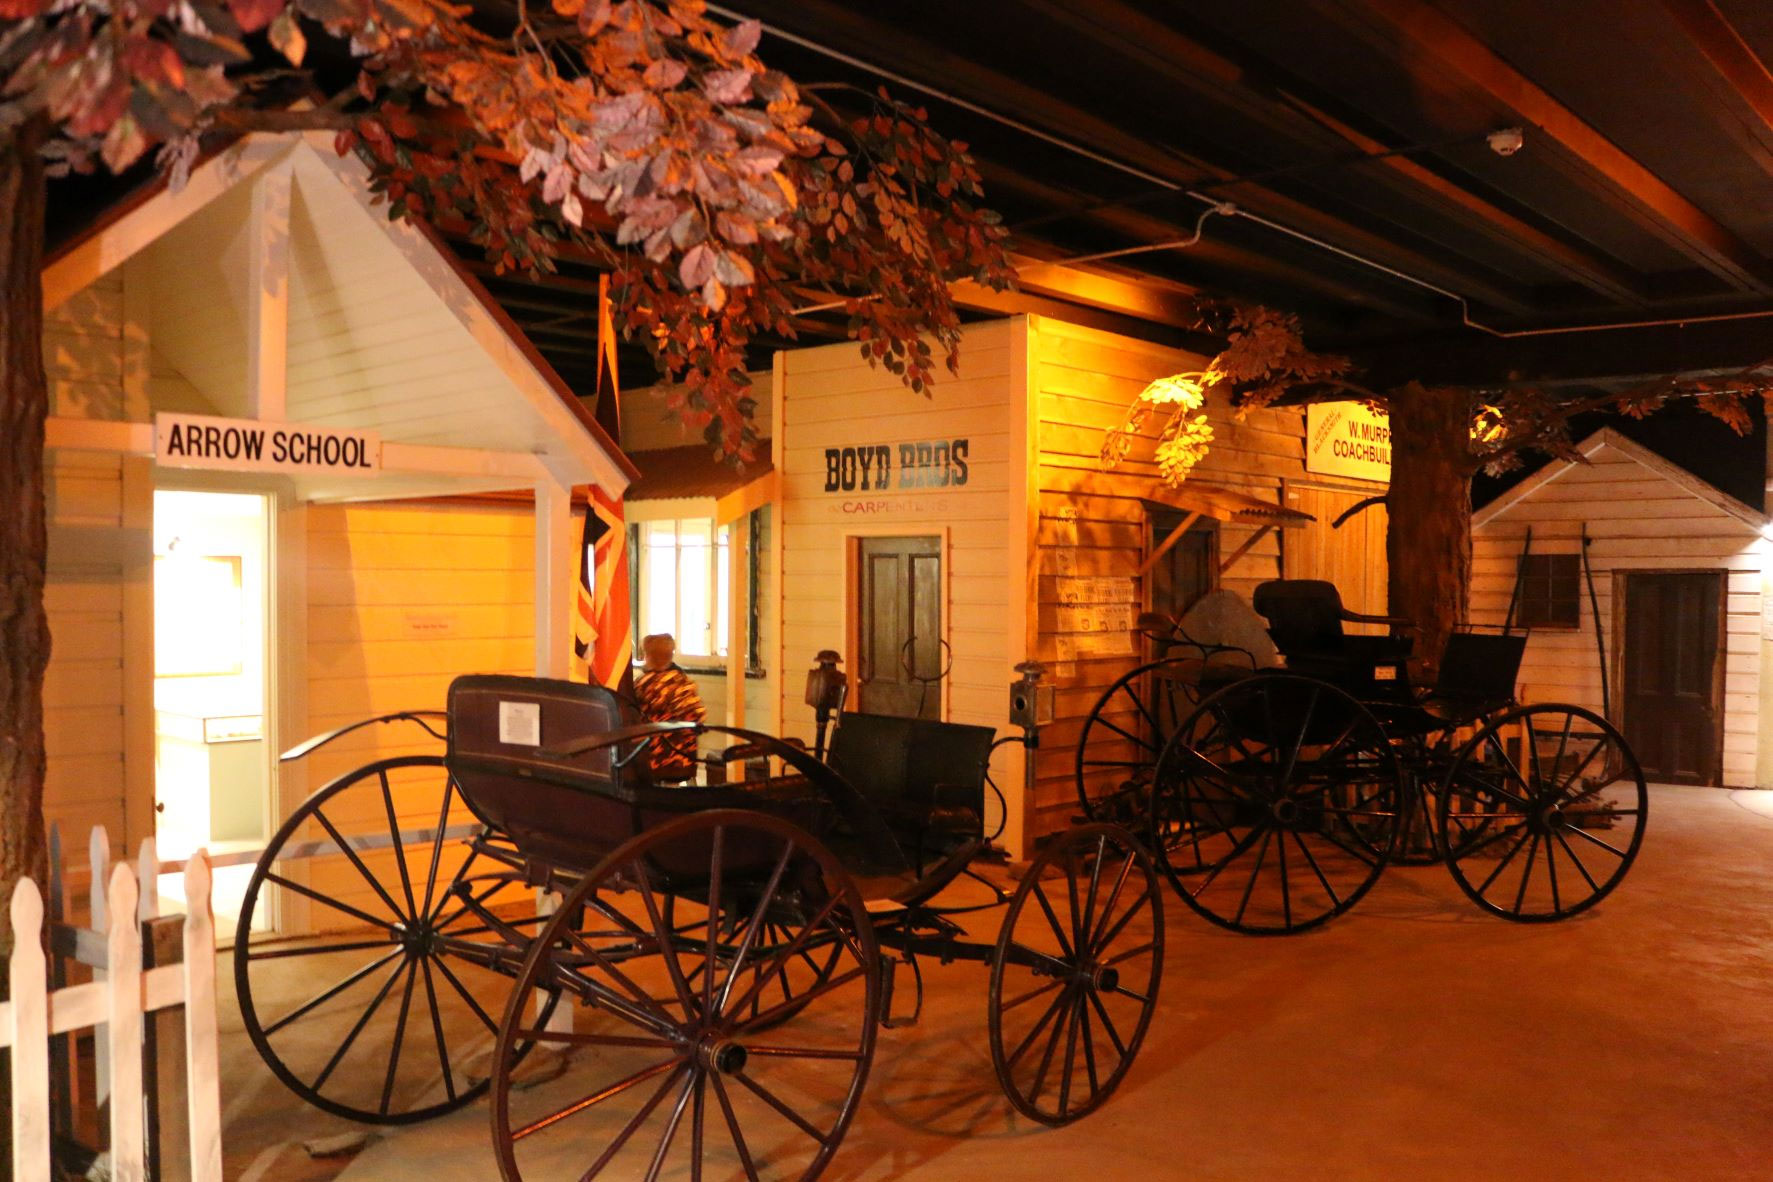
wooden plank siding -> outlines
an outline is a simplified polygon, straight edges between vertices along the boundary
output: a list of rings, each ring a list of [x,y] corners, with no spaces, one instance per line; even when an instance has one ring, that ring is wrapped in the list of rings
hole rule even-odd
[[[101,453],[62,451],[47,454],[46,489],[49,544],[46,601],[53,644],[44,689],[48,766],[44,805],[46,823],[59,822],[64,833],[86,834],[95,825],[104,825],[120,852],[133,835],[128,800],[132,773],[142,773],[151,787],[152,746],[133,750],[125,717],[131,696],[125,675],[126,655],[134,630],[126,627],[126,609],[145,588],[151,542],[141,499],[151,495],[140,478],[141,462]],[[44,355],[53,415],[114,420],[128,419],[136,387],[134,350],[127,346],[123,276],[114,271],[62,303],[45,317]]]
[[[529,675],[534,671],[534,516],[529,505],[438,503],[311,505],[306,512],[307,733],[317,733],[371,716],[406,709],[443,709],[452,678],[466,672]],[[371,761],[404,755],[441,754],[443,746],[409,723],[357,731],[305,759],[307,785],[312,790]],[[399,823],[403,829],[434,826],[442,799],[442,779],[428,770],[400,770],[389,777]],[[317,858],[300,868],[310,886],[378,914],[371,892],[343,857]],[[347,833],[387,833],[373,786],[359,801],[329,810],[329,818]],[[330,916],[286,898],[285,930],[297,930]],[[371,868],[398,882],[389,850],[363,854]],[[446,854],[450,871],[461,854],[453,846]],[[468,820],[458,805],[454,824]],[[324,838],[317,827],[308,838]]]
[[[928,396],[907,390],[893,373],[867,364],[853,343],[800,350],[778,355],[774,459],[783,479],[773,532],[780,580],[775,596],[765,596],[765,634],[773,644],[781,733],[812,740],[814,716],[802,700],[805,671],[818,650],[832,648],[851,658],[855,650],[852,551],[859,536],[941,536],[944,540],[941,628],[954,656],[952,673],[942,687],[946,720],[1004,729],[1012,666],[1025,657],[1009,645],[1007,625],[1012,581],[1007,523],[1022,502],[1009,488],[1025,440],[1011,433],[1012,400],[1026,397],[1012,382],[1013,351],[1021,347],[1022,322],[1005,320],[972,325],[966,331],[959,376],[941,372]],[[898,445],[947,440],[968,440],[965,486],[903,488]],[[827,493],[825,448],[890,446],[894,460],[890,488]],[[993,770],[1000,784],[1013,788],[1020,764],[1000,750]],[[852,685],[863,672],[846,663]]]
[[[1036,316],[1030,322],[1030,380],[1037,420],[1039,522],[1033,554],[1041,576],[1135,576],[1148,551],[1150,527],[1143,501],[1163,487],[1152,455],[1156,440],[1150,436],[1113,470],[1104,471],[1098,458],[1104,431],[1119,424],[1132,401],[1153,379],[1206,366],[1204,357]],[[1237,418],[1224,398],[1212,397],[1206,407],[1216,438],[1190,479],[1314,513],[1320,521],[1304,529],[1266,532],[1220,579],[1219,585],[1248,598],[1259,583],[1279,576],[1332,578],[1344,587],[1351,608],[1384,610],[1384,510],[1368,511],[1341,532],[1329,529],[1332,517],[1359,499],[1384,491],[1382,485],[1314,478],[1304,471],[1304,414],[1296,409],[1263,409]],[[1043,730],[1033,800],[1028,802],[1030,839],[1062,828],[1078,810],[1074,766],[1084,722],[1104,689],[1146,658],[1134,636],[1061,632],[1061,622],[1079,623],[1075,613],[1058,614],[1054,578],[1041,578],[1036,607],[1038,625],[1033,656],[1049,664],[1050,678],[1059,688],[1057,718]],[[1220,560],[1234,555],[1257,530],[1245,524],[1219,524]],[[1124,741],[1092,742],[1092,757],[1114,759]],[[1136,606],[1149,604],[1150,588],[1138,579]],[[1110,788],[1109,775],[1095,789]]]
[[[1498,624],[1506,619],[1518,561],[1530,525],[1533,554],[1579,554],[1584,523],[1591,542],[1589,553],[1617,724],[1620,710],[1619,641],[1614,625],[1614,600],[1623,590],[1618,577],[1633,571],[1725,571],[1723,781],[1728,786],[1756,785],[1759,742],[1763,618],[1762,574],[1769,547],[1762,530],[1617,447],[1603,443],[1586,464],[1572,464],[1487,518],[1481,513],[1473,532],[1472,618],[1477,623]],[[1523,701],[1568,701],[1601,711],[1603,666],[1594,635],[1594,615],[1584,586],[1578,630],[1535,630],[1529,638],[1518,687]]]

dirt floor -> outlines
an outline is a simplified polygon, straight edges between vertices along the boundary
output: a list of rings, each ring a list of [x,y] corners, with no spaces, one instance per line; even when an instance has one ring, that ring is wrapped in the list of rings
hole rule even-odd
[[[827,1179],[1218,1179],[1333,1178],[1736,1179],[1773,1176],[1773,793],[1655,789],[1645,848],[1629,879],[1600,909],[1559,925],[1519,926],[1478,913],[1439,868],[1393,868],[1352,914],[1298,938],[1256,939],[1217,930],[1171,901],[1161,1005],[1142,1053],[1121,1088],[1097,1114],[1052,1131],[1016,1116],[995,1089],[985,1036],[985,972],[965,963],[928,970],[928,1002],[917,1027],[882,1032],[863,1102]],[[395,1179],[470,1182],[496,1178],[485,1101],[420,1125],[390,1129],[333,1157],[313,1158],[303,1144],[352,1132],[354,1125],[303,1106],[260,1064],[227,1000],[223,1019],[223,1096],[227,1176],[240,1182]]]

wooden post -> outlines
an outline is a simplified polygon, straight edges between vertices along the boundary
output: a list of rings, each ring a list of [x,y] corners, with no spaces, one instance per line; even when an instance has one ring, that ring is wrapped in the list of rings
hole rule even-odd
[[[131,867],[120,862],[111,874],[108,896],[107,965],[109,986],[106,991],[105,1015],[110,1035],[110,1151],[113,1182],[145,1182],[143,1108],[141,1101],[142,1059],[142,961],[141,932],[136,917],[138,889]]]
[[[50,1182],[50,1136],[47,1080],[48,1072],[48,1014],[46,965],[42,945],[43,900],[37,886],[29,878],[18,881],[9,904],[14,944],[10,959],[10,1002],[12,1169],[13,1182]]]
[[[109,930],[106,892],[109,881],[109,865],[110,847],[108,833],[103,825],[96,825],[89,835],[89,909],[88,926],[93,932],[103,933]],[[110,1078],[110,1030],[101,1024],[94,1032],[94,1105],[101,1108],[109,1098]],[[93,983],[100,983],[106,979],[105,970],[94,968],[92,974]]]
[[[575,540],[570,490],[550,479],[535,484],[535,664],[537,677],[565,678],[569,675],[572,639],[570,620],[574,583],[578,573],[578,564],[572,561]]]
[[[747,658],[749,647],[749,556],[752,543],[750,515],[742,515],[731,523],[728,550],[728,605],[729,627],[726,675],[727,689],[726,722],[729,726],[742,727],[746,726],[746,705],[745,701]],[[742,768],[729,770],[729,777],[743,778]]]
[[[185,1069],[190,1176],[198,1182],[222,1182],[215,964],[215,936],[211,896],[212,878],[207,853],[200,850],[187,861],[184,878],[187,913],[183,929]]]

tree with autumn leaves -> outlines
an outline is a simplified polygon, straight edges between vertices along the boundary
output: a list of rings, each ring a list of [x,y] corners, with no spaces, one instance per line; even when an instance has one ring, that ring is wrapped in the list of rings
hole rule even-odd
[[[1572,393],[1531,382],[1429,387],[1415,381],[1380,391],[1362,384],[1355,364],[1347,357],[1314,352],[1306,344],[1298,317],[1268,308],[1207,299],[1200,306],[1201,330],[1224,344],[1202,370],[1171,375],[1150,384],[1130,405],[1122,422],[1104,435],[1101,459],[1109,467],[1147,448],[1164,481],[1180,485],[1212,446],[1213,430],[1204,409],[1209,392],[1224,395],[1236,415],[1277,404],[1300,405],[1315,401],[1359,401],[1390,415],[1392,477],[1384,501],[1387,507],[1388,610],[1416,624],[1418,658],[1436,663],[1453,628],[1467,621],[1471,566],[1471,483],[1477,472],[1499,473],[1520,465],[1528,454],[1581,461],[1569,430],[1572,419],[1590,412],[1611,412],[1641,418],[1678,399],[1689,399],[1741,435],[1751,428],[1750,401],[1773,401],[1773,359],[1720,375],[1693,377],[1676,375]]]
[[[48,400],[42,361],[41,271],[46,177],[70,171],[123,170],[150,154],[175,186],[207,152],[250,132],[326,130],[366,164],[391,216],[417,218],[473,240],[500,269],[547,270],[566,256],[609,272],[619,325],[652,350],[681,416],[701,430],[714,454],[746,460],[756,447],[744,349],[756,333],[793,338],[796,306],[842,300],[865,354],[920,391],[933,382],[937,350],[955,367],[961,325],[947,285],[962,277],[1000,288],[1010,281],[1002,228],[982,203],[978,173],[965,148],[930,129],[924,113],[878,93],[800,86],[758,58],[759,24],[714,21],[700,0],[561,0],[456,6],[436,0],[0,0],[0,559],[0,893],[43,866],[43,680],[51,645],[45,611],[44,437]]]

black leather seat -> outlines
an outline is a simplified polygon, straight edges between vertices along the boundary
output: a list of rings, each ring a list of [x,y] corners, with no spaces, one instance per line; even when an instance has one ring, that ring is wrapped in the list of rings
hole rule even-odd
[[[1270,634],[1289,671],[1326,680],[1360,697],[1377,692],[1389,697],[1407,687],[1406,665],[1414,647],[1412,638],[1398,633],[1412,624],[1402,617],[1369,615],[1346,610],[1334,584],[1319,580],[1272,580],[1257,586],[1252,601],[1256,611],[1268,620]],[[1351,635],[1343,630],[1346,623],[1382,624],[1393,630],[1385,636]]]

